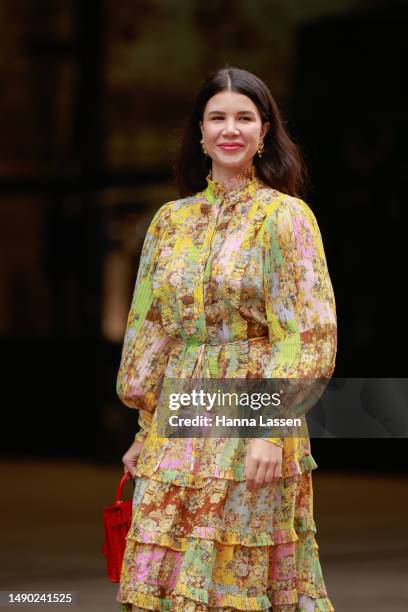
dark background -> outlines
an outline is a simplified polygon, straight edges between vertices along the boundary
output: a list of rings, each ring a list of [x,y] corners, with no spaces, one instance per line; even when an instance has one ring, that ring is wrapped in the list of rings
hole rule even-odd
[[[193,0],[189,2],[134,1],[0,0],[0,75],[2,83],[0,157],[0,333],[2,364],[2,452],[5,457],[77,458],[118,465],[137,428],[137,413],[121,404],[114,391],[125,326],[146,227],[157,208],[177,196],[172,184],[172,163],[182,122],[206,73],[227,63],[252,71],[267,82],[282,111],[292,138],[302,147],[312,176],[312,187],[305,198],[315,213],[321,230],[336,300],[339,330],[335,377],[404,377],[407,345],[405,269],[406,265],[407,120],[406,65],[408,12],[404,3],[343,0],[305,2]],[[405,471],[405,439],[340,440],[312,440],[312,451],[320,469]]]

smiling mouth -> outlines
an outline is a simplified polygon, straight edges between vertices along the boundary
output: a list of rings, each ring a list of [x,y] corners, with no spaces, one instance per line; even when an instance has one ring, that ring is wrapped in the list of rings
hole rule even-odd
[[[243,145],[234,145],[230,144],[232,145],[219,145],[219,147],[225,150],[235,150],[242,149],[243,147]]]

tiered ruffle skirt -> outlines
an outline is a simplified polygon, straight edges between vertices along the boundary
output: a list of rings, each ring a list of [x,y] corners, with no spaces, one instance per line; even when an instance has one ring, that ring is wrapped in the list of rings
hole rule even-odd
[[[310,454],[302,457],[290,476],[285,469],[282,478],[256,491],[248,491],[244,479],[225,477],[196,479],[192,486],[190,475],[171,470],[158,471],[151,476],[136,476],[132,524],[128,534],[117,598],[121,612],[135,612],[141,610],[161,610],[181,612],[202,612],[212,610],[271,610],[275,612],[333,612],[334,608],[327,595],[320,564],[313,511],[312,472],[317,466]]]

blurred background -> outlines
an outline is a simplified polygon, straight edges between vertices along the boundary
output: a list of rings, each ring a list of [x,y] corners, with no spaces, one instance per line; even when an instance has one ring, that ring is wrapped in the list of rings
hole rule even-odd
[[[172,166],[182,127],[201,82],[209,71],[230,64],[253,72],[267,82],[285,118],[288,131],[303,150],[313,181],[306,198],[319,221],[336,299],[339,329],[336,377],[404,377],[407,333],[403,318],[408,306],[405,286],[408,161],[405,153],[408,127],[406,81],[408,7],[405,2],[349,0],[125,0],[0,0],[0,117],[0,335],[2,362],[2,517],[5,570],[0,589],[69,587],[81,594],[79,604],[86,610],[114,610],[113,587],[105,580],[101,544],[101,507],[110,502],[122,471],[121,458],[137,431],[137,413],[121,404],[114,391],[124,332],[144,236],[153,214],[162,204],[177,197],[173,183]],[[336,610],[406,610],[408,594],[399,579],[407,568],[406,517],[407,492],[405,431],[400,439],[312,440],[312,453],[320,468],[314,473],[316,516],[323,567]]]

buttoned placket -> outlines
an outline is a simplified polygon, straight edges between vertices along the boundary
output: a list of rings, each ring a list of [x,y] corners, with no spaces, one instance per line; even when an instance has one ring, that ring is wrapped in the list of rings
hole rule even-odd
[[[201,280],[203,284],[203,306],[205,311],[205,306],[206,284],[208,289],[212,256],[212,249],[219,225],[225,210],[235,203],[241,190],[231,193],[225,192],[220,192],[216,195],[211,190],[209,200],[212,207],[213,216],[211,222],[213,225],[209,234],[206,238],[206,249],[207,251]],[[211,339],[206,328],[206,342],[202,343],[199,348],[197,354],[197,359],[192,376],[197,372],[203,372],[204,359],[207,342],[209,343]],[[190,466],[190,472],[194,473],[196,458],[196,438],[192,437],[192,452]],[[216,211],[214,216],[214,209]]]
[[[205,309],[206,284],[208,288],[208,282],[210,271],[212,254],[212,249],[223,210],[223,204],[220,197],[215,197],[212,203],[213,207],[213,217],[211,222],[213,226],[209,234],[206,239],[206,250],[207,250],[201,282],[203,283],[203,304]],[[198,350],[197,359],[192,376],[194,378],[196,372],[202,372],[203,370],[206,345],[211,340],[206,327],[206,342],[202,343]],[[192,454],[190,466],[190,472],[194,472],[196,455],[196,438],[192,437]]]

